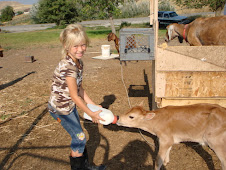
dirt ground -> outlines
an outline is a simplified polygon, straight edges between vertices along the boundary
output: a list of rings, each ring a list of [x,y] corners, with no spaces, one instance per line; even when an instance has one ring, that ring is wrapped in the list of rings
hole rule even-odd
[[[0,124],[0,169],[9,170],[7,169],[18,170],[24,169],[47,170],[70,170],[69,158],[70,146],[70,136],[64,130],[49,114],[46,109],[48,99],[50,92],[51,78],[54,70],[60,58],[60,44],[46,46],[42,45],[24,48],[19,50],[12,49],[4,52],[4,57],[0,59],[0,113],[1,117]],[[85,65],[84,76],[84,86],[87,92],[94,101],[102,106],[111,110],[114,114],[119,115],[127,111],[129,108],[128,100],[125,89],[121,79],[121,66],[123,71],[123,77],[132,107],[144,101],[146,110],[151,108],[152,92],[152,61],[129,62],[120,64],[119,59],[102,60],[92,59],[92,57],[100,55],[102,44],[110,44],[112,49],[114,49],[114,42],[109,42],[105,39],[100,39],[92,42],[83,60]],[[146,132],[114,125],[105,126],[94,124],[81,118],[82,125],[88,140],[87,144],[90,161],[96,164],[106,164],[109,170],[144,170],[153,169],[153,162],[158,149],[158,145],[156,137]],[[207,170],[220,169],[220,162],[212,150],[207,147],[202,147],[195,143],[182,144],[174,145],[170,154],[170,162],[162,169],[173,170]],[[33,55],[36,61],[32,63],[25,63],[25,56]],[[178,45],[176,40],[169,45]],[[164,40],[160,39],[159,44]],[[82,116],[81,110],[79,110],[80,115]]]

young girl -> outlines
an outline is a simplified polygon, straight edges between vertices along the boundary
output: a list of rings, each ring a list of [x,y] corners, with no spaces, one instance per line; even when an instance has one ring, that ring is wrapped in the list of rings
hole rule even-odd
[[[50,98],[49,101],[48,108],[50,113],[64,128],[70,135],[72,139],[71,144],[71,153],[70,157],[71,169],[75,170],[79,169],[80,170],[100,170],[105,169],[105,165],[97,166],[93,166],[88,163],[87,151],[85,150],[86,140],[85,135],[81,127],[78,113],[76,107],[77,106],[89,115],[94,123],[99,123],[99,120],[103,120],[99,115],[100,111],[92,112],[85,104],[95,104],[89,97],[83,88],[82,83],[83,64],[81,60],[88,45],[89,41],[85,31],[81,25],[71,24],[66,27],[60,34],[60,40],[62,44],[63,48],[62,52],[63,56],[62,60],[59,63],[54,72]]]

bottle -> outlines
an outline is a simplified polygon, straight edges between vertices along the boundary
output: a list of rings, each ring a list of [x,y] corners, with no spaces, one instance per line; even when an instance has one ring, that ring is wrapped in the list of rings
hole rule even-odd
[[[103,111],[99,113],[99,116],[106,121],[102,121],[100,120],[99,122],[104,125],[108,125],[112,123],[112,124],[116,124],[117,120],[118,120],[117,116],[114,115],[110,110],[103,108],[100,107],[95,105],[89,104],[87,104],[87,107],[93,112],[95,112],[101,110]],[[84,116],[84,118],[92,121],[92,119],[89,115],[84,112],[83,118]]]

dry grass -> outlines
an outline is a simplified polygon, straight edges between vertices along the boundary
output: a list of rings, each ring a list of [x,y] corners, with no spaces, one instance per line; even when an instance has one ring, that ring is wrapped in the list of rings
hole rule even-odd
[[[4,9],[6,6],[12,6],[15,12],[21,11],[25,11],[24,10],[32,7],[32,5],[25,5],[15,1],[2,1],[4,2],[0,2],[0,10]]]

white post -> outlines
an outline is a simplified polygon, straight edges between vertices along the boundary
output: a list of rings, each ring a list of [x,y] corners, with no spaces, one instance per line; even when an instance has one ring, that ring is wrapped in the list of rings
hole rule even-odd
[[[150,0],[150,17],[149,15],[150,19],[150,25],[153,25],[154,15],[154,0]]]
[[[155,41],[154,54],[155,60],[152,61],[152,110],[156,109],[157,107],[156,101],[155,96],[156,98],[155,93],[156,89],[155,88],[155,84],[156,74],[155,75],[156,70],[155,67],[156,69],[156,62],[158,51],[157,53],[158,36],[159,23],[158,22],[158,0],[150,0],[150,24],[152,23],[154,31],[155,37]],[[152,21],[151,23],[151,16],[153,16]]]

